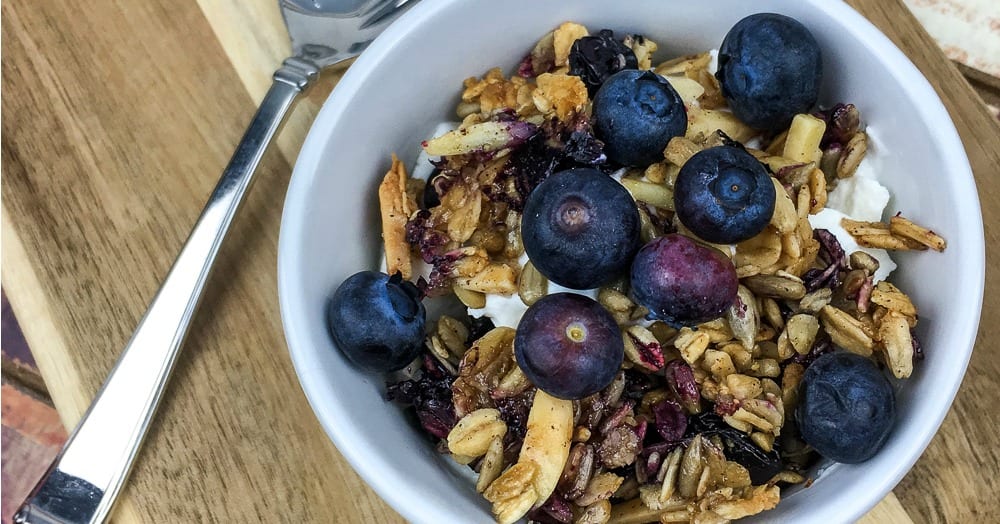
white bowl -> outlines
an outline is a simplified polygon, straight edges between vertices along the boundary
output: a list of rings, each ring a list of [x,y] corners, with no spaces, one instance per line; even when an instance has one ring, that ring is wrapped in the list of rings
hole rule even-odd
[[[648,35],[661,45],[657,59],[718,47],[727,31],[738,19],[755,12],[770,11],[790,15],[807,25],[822,46],[825,71],[821,103],[853,102],[878,136],[879,177],[894,195],[886,214],[900,210],[948,238],[946,252],[904,253],[896,257],[900,267],[893,280],[912,295],[922,314],[918,331],[927,355],[898,393],[897,423],[887,444],[874,458],[860,465],[834,465],[824,470],[812,486],[784,497],[778,508],[756,518],[770,522],[824,523],[853,521],[871,508],[894,487],[923,451],[946,414],[965,371],[977,331],[984,281],[984,243],[979,203],[970,168],[954,126],[933,89],[906,57],[877,29],[843,3],[830,0],[747,2],[741,0],[691,1],[633,0],[627,3],[590,0],[567,2],[528,0],[423,0],[375,41],[344,76],[315,121],[296,164],[284,208],[279,249],[279,292],[287,342],[302,386],[320,422],[338,448],[359,473],[401,515],[414,522],[492,522],[488,504],[475,492],[471,473],[439,455],[396,406],[383,400],[384,379],[353,368],[333,345],[323,318],[327,299],[342,280],[356,271],[379,267],[380,241],[376,189],[394,151],[410,166],[436,123],[452,118],[463,79],[501,65],[509,74],[539,37],[565,20],[578,21],[594,31],[604,28]]]

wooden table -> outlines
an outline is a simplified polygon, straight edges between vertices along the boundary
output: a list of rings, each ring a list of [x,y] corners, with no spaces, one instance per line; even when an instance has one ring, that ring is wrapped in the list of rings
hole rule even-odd
[[[165,274],[270,81],[271,72],[289,50],[274,0],[164,0],[78,3],[12,0],[3,3],[2,279],[65,426],[74,426],[103,380]],[[282,337],[276,294],[275,263],[281,205],[291,167],[309,124],[339,74],[333,73],[299,105],[273,151],[265,159],[259,181],[220,256],[219,264],[157,419],[115,515],[118,522],[247,522],[279,519],[292,522],[393,522],[402,520],[360,480],[321,431],[297,383]],[[989,342],[1000,336],[1000,311],[992,294],[1000,280],[996,251],[989,251],[987,292],[979,345],[956,403],[938,434],[915,468],[866,520],[873,522],[990,522],[1000,520],[994,497],[1000,487],[998,419],[995,408],[1000,359]],[[981,107],[979,99],[898,0],[850,0],[898,43],[938,89],[960,130],[979,182],[989,246],[996,245],[1000,220],[999,184],[993,175],[1000,164],[1000,129]]]

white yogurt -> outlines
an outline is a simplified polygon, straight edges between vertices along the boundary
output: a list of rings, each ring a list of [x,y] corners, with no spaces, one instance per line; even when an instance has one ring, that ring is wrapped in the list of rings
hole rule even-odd
[[[855,220],[866,221],[880,221],[890,198],[889,191],[876,180],[875,170],[869,162],[864,159],[853,177],[840,180],[837,185],[828,195],[826,206],[840,211]]]
[[[841,225],[841,219],[846,218],[861,221],[880,221],[890,198],[889,190],[877,181],[876,176],[879,167],[878,156],[878,142],[870,127],[866,131],[869,137],[869,148],[866,156],[859,166],[853,177],[839,180],[836,187],[829,193],[825,208],[819,213],[808,217],[811,226],[815,229],[827,229],[837,238],[846,254],[862,251],[871,255],[879,261],[879,268],[873,276],[874,283],[883,280],[897,267],[886,250],[860,247],[854,239]]]
[[[879,267],[873,276],[873,281],[878,282],[885,279],[897,266],[889,256],[887,251],[882,249],[867,248],[859,246],[854,239],[841,225],[841,218],[852,218],[839,211],[828,206],[819,213],[808,217],[811,226],[815,229],[827,229],[837,238],[847,256],[856,251],[862,251],[871,255],[879,262]]]
[[[475,317],[488,316],[496,326],[504,326],[515,328],[528,307],[516,293],[510,296],[491,294],[486,294],[486,305],[482,308],[468,308],[469,315]],[[564,292],[583,295],[596,300],[599,289],[578,290],[567,288],[549,281],[548,286],[548,294]],[[522,268],[529,260],[526,254],[522,254],[518,261]]]

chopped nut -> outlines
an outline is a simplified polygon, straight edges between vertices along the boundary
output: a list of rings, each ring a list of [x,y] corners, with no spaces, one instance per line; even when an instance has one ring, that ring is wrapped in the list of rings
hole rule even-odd
[[[405,280],[411,279],[412,273],[410,247],[405,238],[406,224],[412,212],[416,210],[416,202],[411,202],[405,190],[407,179],[405,167],[393,153],[391,168],[386,174],[378,190],[382,222],[382,233],[386,259],[387,273],[391,275],[399,272]]]
[[[664,151],[664,156],[667,161],[679,167],[684,165],[690,157],[704,149],[699,145],[686,137],[674,137],[668,143]]]
[[[757,295],[767,297],[796,300],[803,298],[806,293],[805,285],[800,280],[790,275],[786,276],[774,275],[756,275],[743,279],[743,283],[752,291]]]
[[[510,295],[517,292],[517,274],[514,268],[505,264],[491,264],[481,271],[472,277],[458,278],[455,280],[456,284],[465,289],[486,293],[506,295]]]
[[[849,259],[849,264],[852,269],[861,269],[873,275],[879,268],[879,262],[871,255],[863,251],[856,251],[851,253]]]
[[[519,462],[534,462],[537,466],[537,473],[533,480],[533,485],[538,496],[538,503],[546,500],[554,490],[562,473],[569,452],[573,430],[573,410],[572,401],[558,399],[538,390],[535,394],[527,422],[527,430],[519,457]]]
[[[846,145],[842,155],[837,162],[836,173],[838,178],[847,178],[853,176],[865,155],[867,151],[867,135],[863,132],[856,132],[850,139]]]
[[[481,463],[479,475],[476,486],[477,491],[481,493],[500,475],[503,469],[503,438],[496,438],[491,442]]]
[[[575,520],[575,524],[607,524],[611,516],[611,503],[607,500],[601,500],[586,507],[579,517]]]
[[[649,181],[655,184],[665,184],[667,177],[667,165],[662,162],[659,162],[650,164],[644,172],[644,177]]]
[[[734,261],[738,271],[744,266],[750,265],[760,268],[768,267],[778,262],[781,255],[781,235],[775,227],[769,226],[755,236],[736,245]]]
[[[583,494],[575,501],[578,506],[588,506],[600,501],[609,499],[621,485],[624,478],[609,472],[605,472],[594,476],[589,483]]]
[[[472,412],[461,419],[448,435],[448,448],[453,453],[473,457],[479,457],[486,453],[492,441],[497,438],[502,439],[507,430],[506,424],[501,420],[499,412],[495,409],[484,408]]]
[[[811,197],[809,209],[809,214],[816,214],[824,209],[828,199],[828,194],[827,189],[826,178],[822,170],[816,168],[810,173],[808,185],[809,193]]]
[[[579,39],[589,34],[587,28],[582,25],[571,22],[565,22],[556,29],[553,34],[554,60],[554,65],[558,67],[567,65],[570,51],[574,42]]]
[[[906,378],[911,375],[913,368],[913,340],[907,320],[903,315],[895,311],[890,310],[886,316],[881,320],[878,333],[884,347],[886,359],[890,369],[896,378]]]
[[[818,333],[819,327],[819,323],[816,317],[808,314],[798,314],[789,319],[786,331],[788,339],[798,354],[804,355],[808,353],[812,347]]]
[[[915,306],[906,294],[890,283],[886,281],[880,281],[872,291],[871,301],[888,309],[909,317],[915,318],[918,314]]]
[[[644,202],[650,205],[660,208],[670,210],[674,210],[673,195],[673,191],[664,185],[647,182],[631,178],[623,178],[621,181],[622,185],[627,189],[635,200]]]
[[[725,383],[731,394],[738,399],[749,399],[757,397],[763,393],[761,382],[759,379],[745,375],[734,373],[725,377]]]
[[[632,50],[636,57],[639,70],[644,70],[651,69],[651,59],[652,55],[658,49],[658,45],[653,41],[647,37],[634,35],[628,35],[624,38],[623,43]]]
[[[692,106],[687,108],[688,112],[688,127],[685,136],[693,139],[699,135],[708,136],[720,130],[736,141],[743,142],[753,137],[757,132],[742,122],[730,112],[719,110],[708,109]]]
[[[484,308],[486,304],[485,294],[477,291],[468,290],[454,283],[451,289],[456,296],[466,307],[476,309]]]
[[[865,332],[862,323],[846,312],[833,306],[828,305],[823,307],[820,313],[823,328],[830,336],[834,344],[855,353],[865,356],[870,356],[874,347],[873,339]]]
[[[674,343],[676,348],[680,351],[683,359],[689,364],[693,364],[701,358],[708,346],[710,339],[708,335],[704,333],[694,331],[689,328],[682,328],[680,332],[677,336]]]
[[[732,306],[727,310],[726,317],[733,336],[742,343],[747,350],[752,350],[754,343],[754,339],[759,329],[759,315],[757,309],[757,302],[751,291],[747,287],[739,285],[736,298]]]
[[[832,289],[824,287],[809,293],[802,298],[799,303],[799,308],[804,312],[816,315],[822,308],[830,303],[832,299]]]
[[[727,376],[736,372],[735,367],[729,354],[722,351],[709,349],[704,352],[704,360],[703,365],[706,370],[712,373],[718,379],[723,381]]]
[[[707,68],[711,61],[711,55],[707,52],[697,54],[677,57],[659,64],[655,70],[656,73],[663,76],[685,74],[689,71]]]
[[[533,304],[543,297],[548,294],[548,281],[535,267],[529,260],[523,267],[519,277],[518,286],[518,293],[524,304],[529,306]]]
[[[946,242],[944,238],[930,230],[914,223],[908,219],[898,215],[890,218],[890,229],[894,235],[910,239],[940,252],[946,248]]]
[[[770,223],[779,233],[784,234],[793,232],[800,221],[796,211],[795,206],[789,194],[778,180],[772,177],[771,181],[774,186],[776,193],[776,197],[774,211]]]
[[[543,73],[536,78],[537,86],[532,95],[535,106],[542,114],[554,113],[559,120],[568,121],[573,115],[582,111],[588,101],[588,95],[586,87],[580,77],[571,75],[560,75],[548,73]]]
[[[749,496],[743,499],[731,501],[722,501],[711,509],[720,516],[726,519],[734,520],[759,513],[776,507],[780,499],[780,490],[777,486],[769,485],[752,487]]]
[[[819,147],[826,128],[825,121],[807,114],[798,114],[793,118],[789,128],[783,149],[782,156],[795,161],[806,163],[819,161],[822,154]]]
[[[519,462],[509,468],[491,484],[487,488],[483,493],[484,497],[493,504],[493,512],[499,524],[512,524],[520,519],[535,505],[539,497],[531,482],[537,474],[538,466],[532,462]]]

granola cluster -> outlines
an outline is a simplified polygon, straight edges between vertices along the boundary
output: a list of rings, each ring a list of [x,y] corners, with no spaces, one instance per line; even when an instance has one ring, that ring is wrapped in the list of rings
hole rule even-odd
[[[825,209],[829,190],[855,174],[869,145],[857,107],[842,104],[822,113],[796,115],[787,131],[764,138],[728,112],[707,52],[652,64],[656,43],[634,34],[623,39],[641,67],[666,77],[685,102],[689,123],[686,135],[669,141],[662,160],[644,169],[620,170],[620,182],[633,196],[640,213],[642,242],[676,231],[694,237],[673,215],[673,183],[682,165],[699,150],[723,144],[742,146],[770,169],[777,199],[769,225],[758,235],[734,246],[714,246],[731,257],[740,280],[737,299],[725,316],[693,328],[676,329],[647,317],[649,311],[632,301],[625,279],[599,289],[597,298],[619,323],[627,356],[616,379],[607,389],[579,401],[561,400],[536,389],[514,361],[514,330],[479,319],[438,318],[427,336],[427,350],[408,379],[389,385],[389,398],[414,406],[422,426],[439,441],[440,449],[478,473],[477,489],[490,502],[499,523],[521,520],[564,523],[726,522],[776,507],[781,485],[805,482],[816,456],[798,436],[792,419],[804,370],[819,356],[837,347],[874,359],[903,379],[923,355],[914,333],[918,309],[904,292],[885,280],[877,280],[878,260],[862,250],[847,254],[831,231],[811,227],[809,217]],[[548,294],[548,280],[521,256],[520,213],[528,193],[550,174],[570,167],[590,166],[609,171],[600,141],[591,133],[589,87],[569,69],[570,48],[590,30],[567,22],[541,38],[511,78],[497,68],[465,80],[456,115],[463,120],[457,129],[422,143],[437,168],[431,182],[437,202],[428,203],[424,181],[410,179],[396,158],[379,189],[387,268],[417,282],[426,296],[453,295],[469,308],[484,308],[487,295],[516,296],[527,306]],[[842,225],[860,246],[893,250],[945,249],[945,239],[897,214],[887,223],[844,220]],[[430,273],[417,275],[417,259],[430,266]]]

